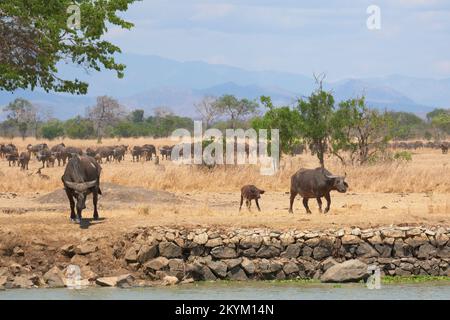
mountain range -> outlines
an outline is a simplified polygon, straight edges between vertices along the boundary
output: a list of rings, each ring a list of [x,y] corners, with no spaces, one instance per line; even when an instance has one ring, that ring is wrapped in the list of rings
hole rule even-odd
[[[118,79],[112,71],[88,74],[80,69],[63,65],[59,67],[63,77],[81,79],[89,82],[89,93],[85,96],[74,96],[66,94],[58,94],[39,91],[19,90],[13,93],[0,91],[0,106],[4,106],[18,97],[22,97],[51,112],[53,117],[65,119],[78,115],[84,115],[86,107],[95,104],[95,97],[101,95],[109,95],[116,98],[129,109],[143,108],[148,116],[155,107],[166,106],[177,114],[192,117],[196,116],[194,104],[206,95],[217,96],[225,94],[232,94],[242,98],[257,99],[262,95],[271,96],[275,104],[294,104],[297,98],[308,96],[316,86],[313,77],[293,73],[273,71],[252,71],[230,66],[211,64],[199,61],[182,62],[155,56],[145,56],[130,54],[122,54],[118,60],[127,66],[124,79]],[[401,75],[391,75],[386,77],[370,78],[354,78],[324,83],[325,89],[331,90],[338,102],[352,97],[364,95],[369,106],[381,109],[412,112],[422,116],[436,107],[450,108],[450,79],[431,79],[410,77]]]

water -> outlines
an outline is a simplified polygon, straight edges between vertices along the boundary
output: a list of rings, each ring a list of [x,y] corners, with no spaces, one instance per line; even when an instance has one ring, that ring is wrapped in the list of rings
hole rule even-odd
[[[324,284],[284,284],[262,283],[237,283],[219,284],[215,283],[186,285],[170,287],[158,287],[125,289],[111,288],[65,289],[36,289],[0,291],[0,300],[4,299],[13,300],[29,299],[33,300],[40,299],[50,300],[55,299],[61,299],[65,300],[76,299],[81,300],[85,299],[140,300],[164,300],[168,299],[179,300],[214,300],[219,299],[242,300],[248,299],[265,300],[295,300],[324,299],[377,299],[446,300],[450,300],[450,286],[448,282],[442,283],[403,284],[383,285],[381,289],[375,290],[369,290],[362,284],[344,284],[340,285]]]

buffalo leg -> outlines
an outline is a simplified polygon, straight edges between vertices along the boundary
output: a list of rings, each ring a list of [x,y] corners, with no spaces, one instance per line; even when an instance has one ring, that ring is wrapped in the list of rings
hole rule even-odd
[[[66,189],[65,191],[69,200],[71,213],[70,211],[70,219],[73,221],[75,221],[76,217],[74,207],[75,209],[75,202],[71,193]]]
[[[311,214],[312,213],[308,205],[308,198],[303,198],[303,204],[308,214]]]
[[[240,212],[243,204],[243,197],[241,194],[241,197],[239,210]]]
[[[326,202],[327,200],[327,205],[325,209],[325,213],[329,212],[331,203],[331,200],[330,193],[326,193],[325,196]]]
[[[255,199],[256,205],[258,209],[258,211],[261,211],[259,204],[258,199]]]
[[[93,199],[94,211],[93,216],[94,220],[98,220],[99,218],[97,207],[98,197],[98,192],[97,190],[93,192]]]
[[[317,197],[317,201],[319,208],[320,213],[323,213],[322,206],[322,201],[320,197]]]
[[[293,213],[293,205],[295,198],[297,194],[297,193],[291,190],[290,195],[290,204],[289,213]]]
[[[246,205],[249,211],[251,211],[251,200],[246,199]]]

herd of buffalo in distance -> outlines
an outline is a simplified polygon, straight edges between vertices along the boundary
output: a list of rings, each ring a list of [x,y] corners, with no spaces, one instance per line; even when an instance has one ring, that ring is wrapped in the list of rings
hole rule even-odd
[[[9,162],[9,166],[18,166],[23,170],[28,170],[28,164],[33,154],[42,165],[37,174],[44,178],[50,178],[40,172],[43,167],[54,167],[57,161],[59,166],[67,164],[62,180],[70,203],[71,213],[71,220],[81,223],[81,212],[85,207],[86,196],[93,193],[94,209],[94,219],[98,219],[97,204],[97,195],[101,194],[100,185],[101,162],[120,162],[125,160],[125,155],[129,152],[132,158],[131,162],[148,161],[153,161],[158,165],[160,157],[167,160],[171,158],[173,146],[163,146],[159,148],[159,157],[157,153],[157,148],[151,144],[146,144],[142,146],[135,146],[129,150],[128,145],[104,146],[95,148],[88,148],[84,151],[80,148],[68,146],[62,143],[50,147],[45,143],[33,145],[28,145],[26,150],[20,153],[14,144],[0,144],[0,158],[4,158]],[[293,213],[293,204],[297,195],[301,196],[307,213],[311,213],[308,204],[308,199],[316,199],[321,213],[327,213],[330,209],[331,202],[330,191],[345,193],[349,187],[344,176],[338,176],[334,175],[324,168],[315,169],[301,169],[291,176],[289,213]],[[417,142],[395,142],[390,144],[391,149],[413,149],[426,148],[441,149],[443,154],[448,154],[449,142]],[[245,200],[247,208],[251,209],[251,201],[255,201],[258,210],[261,211],[258,200],[265,191],[253,185],[246,185],[241,188],[240,211]],[[322,212],[322,202],[321,198],[325,198],[327,202],[326,209]],[[295,154],[301,154],[306,149],[302,146],[296,150]],[[246,153],[248,149],[246,145]]]

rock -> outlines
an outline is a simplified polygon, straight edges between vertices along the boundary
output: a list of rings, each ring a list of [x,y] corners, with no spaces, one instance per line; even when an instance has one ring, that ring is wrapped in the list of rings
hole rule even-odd
[[[128,288],[133,286],[134,281],[134,277],[130,274],[126,274],[124,275],[118,276],[116,282],[116,286],[122,288]]]
[[[259,258],[269,258],[278,257],[280,254],[280,250],[277,248],[273,246],[270,246],[264,245],[257,251],[256,256]]]
[[[381,230],[381,234],[385,237],[390,238],[401,238],[405,237],[405,231],[400,230],[396,229],[384,229],[386,230]]]
[[[333,257],[328,257],[328,258],[321,262],[321,267],[323,271],[325,271],[329,269],[331,267],[339,263],[332,258]]]
[[[76,253],[80,255],[86,255],[97,251],[98,250],[98,246],[95,244],[88,242],[86,242],[81,244],[76,247],[75,252]]]
[[[165,276],[162,280],[162,285],[168,286],[175,285],[178,283],[179,283],[179,279],[177,277],[171,276]]]
[[[103,287],[115,287],[117,283],[117,277],[102,277],[97,279],[96,280],[96,284]]]
[[[138,253],[137,254],[137,261],[142,264],[143,264],[149,260],[154,258],[157,256],[158,252],[158,245],[150,245],[144,244],[140,249]]]
[[[207,263],[207,265],[215,275],[221,278],[225,278],[227,275],[227,264],[221,261],[211,261]]]
[[[18,288],[27,289],[33,287],[33,282],[25,276],[19,275],[21,276],[16,276],[13,280],[11,285],[13,289],[14,288]]]
[[[395,238],[391,237],[387,237],[383,239],[383,243],[391,246],[394,244],[395,240]]]
[[[425,244],[420,246],[418,251],[417,256],[420,259],[430,259],[428,258],[433,257],[436,255],[437,251],[435,247],[428,243]]]
[[[140,248],[139,246],[132,246],[126,251],[124,259],[125,259],[127,263],[133,263],[137,262],[138,252]]]
[[[284,246],[286,246],[295,243],[295,238],[289,234],[285,233],[280,235],[281,244]]]
[[[352,235],[346,234],[348,235],[344,235],[341,239],[342,244],[346,245],[355,244],[360,244],[358,243],[362,242],[361,238],[357,237],[359,236]]]
[[[256,250],[253,248],[249,248],[251,249],[247,249],[242,252],[242,256],[250,258],[252,258],[256,257]]]
[[[281,257],[286,258],[296,258],[299,256],[301,249],[301,245],[300,245],[296,243],[294,244],[289,244],[284,252],[281,253]]]
[[[223,245],[223,242],[221,238],[216,238],[212,239],[208,240],[208,241],[205,245],[205,247],[209,247],[211,248],[221,246]]]
[[[244,281],[248,280],[248,278],[246,274],[243,269],[239,267],[235,267],[230,270],[227,275],[230,280],[237,281]]]
[[[250,260],[244,257],[241,263],[242,268],[248,273],[246,274],[251,274],[255,273],[256,269],[255,264]]]
[[[380,235],[374,235],[374,236],[366,240],[371,244],[374,245],[383,244],[383,240],[381,239]]]
[[[159,252],[161,256],[168,258],[177,258],[182,256],[182,249],[177,245],[171,242],[163,242],[159,243]]]
[[[244,249],[254,248],[255,249],[259,249],[262,243],[263,239],[261,236],[252,236],[248,237],[244,237],[244,238],[240,240],[240,247]]]
[[[49,287],[54,288],[65,287],[65,278],[63,273],[59,268],[55,266],[45,273],[43,277],[45,282],[47,283]]]
[[[75,254],[75,246],[72,244],[69,244],[65,245],[60,248],[60,252],[64,255],[70,258],[74,256]]]
[[[288,262],[283,266],[283,270],[286,275],[294,274],[299,272],[299,268],[296,263],[292,262]]]
[[[79,266],[84,266],[89,264],[89,260],[86,256],[80,255],[74,255],[71,259],[71,264]]]
[[[207,281],[216,281],[217,279],[213,272],[207,266],[203,266],[201,269],[201,274],[202,280]]]
[[[436,244],[439,246],[445,246],[449,240],[449,238],[446,234],[442,233],[437,233],[435,237]]]
[[[321,260],[331,255],[331,251],[327,248],[319,246],[317,247],[315,247],[313,251],[313,255],[314,259],[319,260]]]
[[[407,238],[405,241],[409,246],[414,247],[412,248],[418,247],[429,242],[428,238],[424,235],[419,235],[421,236],[415,236]]]
[[[219,259],[227,259],[236,258],[237,256],[235,249],[228,247],[222,246],[218,246],[220,247],[216,247],[211,250],[211,254],[214,258]]]
[[[301,256],[306,257],[310,257],[312,255],[313,251],[314,250],[310,247],[308,246],[304,246],[306,247],[303,247],[301,252]]]
[[[184,277],[185,268],[185,264],[183,260],[181,259],[171,259],[168,264],[170,272],[176,275],[177,277],[182,278]]]
[[[358,260],[354,259],[352,260],[348,260],[342,263],[334,265],[327,270],[319,279],[323,282],[350,282],[359,281],[366,278],[368,275],[367,265]]]
[[[226,259],[221,261],[225,262],[229,270],[241,264],[242,260],[242,258],[237,258],[233,259]]]
[[[8,273],[10,273],[8,268],[6,267],[0,267],[0,277],[2,276],[6,276],[10,274]]]
[[[380,255],[381,257],[386,258],[391,257],[392,249],[392,247],[388,245],[381,244],[377,244],[376,246],[375,244],[375,248]]]
[[[13,255],[18,256],[24,257],[22,256],[24,256],[24,252],[23,249],[17,246],[18,247],[14,247],[13,251]]]
[[[437,256],[441,258],[450,258],[450,249],[449,247],[445,247],[443,248],[438,250],[437,252]]]
[[[356,252],[356,253],[358,256],[367,258],[374,257],[378,257],[379,255],[379,253],[371,246],[368,243],[364,242],[363,242],[358,245]]]
[[[169,262],[169,261],[167,258],[163,257],[157,257],[157,258],[150,260],[144,264],[144,270],[149,271],[157,271],[162,269],[168,266]]]
[[[195,235],[193,239],[193,242],[197,244],[202,245],[206,244],[208,240],[208,234],[206,233],[200,233],[202,234]]]

